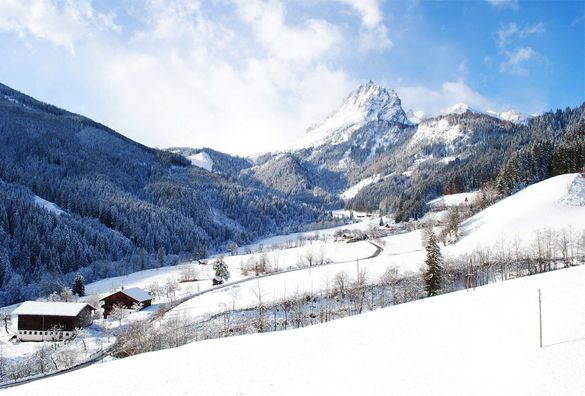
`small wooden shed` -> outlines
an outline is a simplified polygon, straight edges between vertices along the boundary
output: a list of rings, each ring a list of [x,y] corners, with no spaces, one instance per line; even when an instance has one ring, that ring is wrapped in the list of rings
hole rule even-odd
[[[140,306],[140,309],[151,305],[152,301],[152,296],[145,290],[138,288],[130,288],[126,289],[122,288],[122,289],[103,298],[99,301],[103,301],[104,316],[106,319],[115,305],[123,306],[128,309],[131,309],[136,306]]]
[[[73,337],[76,329],[92,325],[92,313],[96,309],[87,303],[51,302],[47,302],[27,301],[22,304],[11,313],[18,316],[17,339],[23,341],[54,341],[67,339]]]

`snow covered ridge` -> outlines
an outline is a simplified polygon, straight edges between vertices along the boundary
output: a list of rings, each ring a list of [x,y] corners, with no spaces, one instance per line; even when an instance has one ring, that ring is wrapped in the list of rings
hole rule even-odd
[[[294,150],[312,147],[318,147],[324,144],[338,144],[348,140],[355,130],[369,122],[376,121],[386,121],[405,124],[410,123],[401,106],[401,101],[394,90],[388,90],[370,81],[350,94],[343,102],[339,109],[327,118],[322,123],[309,128],[305,136],[288,148]]]
[[[517,124],[525,125],[530,119],[534,117],[534,115],[527,114],[512,110],[509,111],[499,112],[489,110],[485,113],[487,114],[505,121],[508,121]]]
[[[484,114],[504,121],[508,121],[520,125],[524,125],[532,118],[537,115],[533,115],[524,113],[514,110],[510,110],[498,112],[493,110],[482,111],[473,108],[464,103],[458,103],[448,107],[436,114],[428,114],[421,110],[417,111],[410,110],[407,112],[408,118],[412,123],[417,124],[421,123],[428,119],[439,116],[452,114],[461,115],[469,112],[479,114]]]
[[[499,112],[491,110],[483,111],[477,110],[472,108],[466,104],[462,103],[458,103],[445,109],[441,114],[445,115],[450,114],[457,114],[461,115],[469,111],[470,112],[480,114],[485,114],[504,121],[508,121],[517,124],[526,124],[534,115],[523,113],[513,110]]]

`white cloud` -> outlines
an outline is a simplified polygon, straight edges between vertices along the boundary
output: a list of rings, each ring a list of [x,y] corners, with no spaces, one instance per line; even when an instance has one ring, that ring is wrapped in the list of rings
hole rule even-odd
[[[529,66],[531,62],[544,58],[535,50],[530,46],[517,46],[513,49],[510,48],[530,36],[544,33],[546,30],[544,24],[541,22],[530,26],[520,27],[516,23],[511,23],[498,29],[497,34],[496,43],[500,49],[499,53],[503,58],[500,63],[500,71],[504,73],[520,76],[527,76],[529,73]]]
[[[370,52],[380,52],[392,48],[393,45],[390,39],[388,38],[387,29],[384,25],[379,25],[377,28],[364,30],[360,32],[359,39],[359,44],[360,52],[364,55]]]
[[[146,144],[161,147],[182,145],[196,147],[209,146],[232,153],[251,154],[284,146],[302,135],[308,126],[326,116],[355,85],[343,70],[326,65],[322,60],[337,51],[334,45],[340,38],[336,27],[323,20],[306,20],[300,26],[287,24],[283,5],[271,2],[246,1],[239,4],[235,15],[250,26],[252,36],[240,37],[236,32],[216,21],[211,21],[197,5],[183,11],[185,0],[176,0],[161,7],[157,1],[149,3],[145,29],[134,36],[130,47],[108,49],[95,61],[100,63],[97,87],[109,99],[101,110],[109,117],[108,123],[116,129]]]
[[[117,30],[118,28],[113,21],[113,14],[96,13],[89,0],[71,1],[31,0],[1,0],[0,5],[0,31],[13,31],[20,37],[24,39],[30,37],[47,40],[54,44],[65,48],[71,53],[75,53],[75,42],[80,38],[90,33],[92,29],[99,30]]]
[[[545,28],[544,24],[541,22],[534,25],[521,28],[516,25],[515,23],[511,23],[506,26],[501,27],[497,32],[497,39],[496,41],[499,47],[502,48],[518,40],[520,40],[532,35],[544,33],[546,29]]]
[[[519,5],[518,0],[486,0],[488,3],[494,7],[501,8],[509,8],[514,10],[518,10],[519,9]]]
[[[443,82],[438,89],[434,89],[419,85],[417,86],[407,86],[398,88],[398,93],[402,100],[404,109],[420,110],[424,110],[425,114],[433,115],[441,112],[453,105],[461,103],[465,103],[472,108],[479,110],[487,110],[495,107],[493,102],[479,93],[462,81]]]
[[[380,52],[386,49],[392,48],[393,44],[389,37],[387,28],[383,22],[383,14],[381,9],[379,0],[334,0],[349,7],[361,16],[362,26],[358,41],[361,53],[368,53],[372,51]]]
[[[371,50],[390,45],[377,1],[355,7],[353,24],[336,25],[329,16],[311,17],[311,7],[302,5],[308,16],[300,20],[288,16],[291,7],[287,2],[248,0],[229,0],[225,2],[205,2],[197,0],[144,0],[114,8],[120,13],[115,18],[123,30],[113,24],[114,14],[102,14],[93,7],[91,0],[76,2],[65,0],[0,0],[0,29],[18,32],[25,41],[32,38],[47,40],[74,53],[67,63],[70,70],[79,70],[78,74],[71,76],[72,84],[83,80],[85,90],[76,92],[80,103],[58,103],[74,112],[81,108],[85,114],[144,144],[160,147],[178,146],[211,147],[232,153],[249,154],[281,147],[302,136],[307,127],[327,116],[356,85],[341,66],[347,57],[355,57],[355,43]],[[25,6],[40,6],[39,16],[31,20],[25,18],[28,10]],[[347,4],[334,3],[336,12],[346,12]]]
[[[339,97],[346,94],[352,85],[345,73],[329,69],[321,65],[308,68],[301,73],[289,71],[281,62],[270,60],[248,59],[244,68],[236,68],[224,59],[191,57],[186,54],[172,51],[166,53],[121,55],[110,60],[104,69],[102,78],[112,99],[108,111],[112,116],[116,127],[130,136],[148,144],[163,147],[171,145],[185,145],[195,147],[209,146],[234,153],[250,154],[280,147],[300,136],[308,125],[326,115],[337,103]]]
[[[258,40],[270,54],[280,60],[291,61],[303,64],[307,64],[321,57],[334,47],[341,39],[340,34],[335,26],[324,20],[308,19],[301,27],[290,26],[285,23],[285,8],[283,4],[273,1],[266,2],[258,0],[237,0],[238,9],[241,16],[253,29]]]
[[[532,47],[520,47],[512,51],[505,51],[506,60],[500,64],[500,69],[501,71],[516,75],[525,76],[528,74],[527,64],[536,58],[538,54],[534,51]]]
[[[336,0],[341,3],[350,6],[357,12],[361,15],[363,25],[370,29],[374,29],[380,25],[382,20],[382,13],[380,9],[379,2],[376,0]]]

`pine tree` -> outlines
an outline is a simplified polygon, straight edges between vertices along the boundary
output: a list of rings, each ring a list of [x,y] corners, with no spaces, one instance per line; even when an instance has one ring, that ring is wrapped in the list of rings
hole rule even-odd
[[[73,294],[77,295],[77,296],[81,297],[85,296],[85,292],[84,277],[79,273],[77,273],[76,277],[75,277],[72,289]]]
[[[429,297],[432,296],[437,295],[441,288],[442,274],[442,255],[434,233],[435,232],[431,232],[426,246],[427,257],[425,262],[426,266],[426,269],[424,273],[425,289]]]
[[[229,279],[230,275],[228,268],[223,259],[223,257],[219,257],[214,263],[213,266],[214,271],[215,269],[214,285],[223,283]]]

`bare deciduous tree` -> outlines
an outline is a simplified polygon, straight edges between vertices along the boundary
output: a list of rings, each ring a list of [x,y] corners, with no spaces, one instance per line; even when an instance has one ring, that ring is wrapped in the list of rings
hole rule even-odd
[[[341,298],[345,298],[349,282],[349,278],[348,274],[344,271],[341,271],[334,276],[333,281],[333,287],[337,295],[338,294],[339,294]]]
[[[115,304],[109,314],[109,316],[111,319],[119,322],[119,326],[117,327],[121,327],[123,319],[125,319],[129,314],[128,310],[124,305],[120,304]]]

